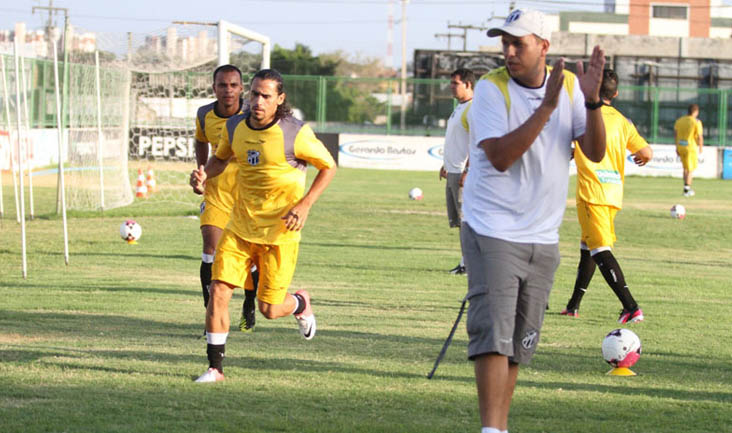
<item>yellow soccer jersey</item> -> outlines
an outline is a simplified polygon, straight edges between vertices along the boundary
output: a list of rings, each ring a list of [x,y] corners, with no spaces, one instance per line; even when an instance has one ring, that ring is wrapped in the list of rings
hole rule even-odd
[[[687,147],[691,149],[696,150],[698,146],[697,137],[702,136],[702,122],[690,115],[687,115],[677,119],[674,126],[674,130],[676,131],[676,146]]]
[[[310,127],[290,115],[261,130],[249,128],[246,113],[233,116],[227,121],[215,156],[221,159],[227,159],[234,155],[237,167],[236,192],[238,198],[234,206],[228,228],[240,237],[252,243],[271,244],[282,244],[300,241],[300,232],[287,230],[281,218],[304,196],[307,162],[319,169],[335,167],[335,162],[323,143],[318,140]]]
[[[606,134],[606,150],[604,158],[598,163],[593,162],[584,155],[579,145],[575,146],[574,157],[577,168],[577,199],[591,204],[611,206],[618,209],[622,209],[625,158],[627,148],[632,154],[649,145],[638,133],[634,125],[613,107],[608,105],[601,107]]]
[[[207,181],[205,186],[204,199],[208,205],[212,205],[227,213],[231,211],[234,201],[232,194],[234,187],[236,175],[236,167],[231,163],[224,172],[218,176]],[[210,143],[212,148],[212,153],[215,153],[221,136],[221,132],[228,117],[220,117],[214,110],[215,102],[199,107],[196,118],[196,128],[195,139],[200,142],[205,143]]]

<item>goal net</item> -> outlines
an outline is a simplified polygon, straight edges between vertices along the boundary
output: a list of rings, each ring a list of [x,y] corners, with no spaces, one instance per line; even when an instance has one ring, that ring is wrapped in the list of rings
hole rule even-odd
[[[194,133],[197,108],[214,101],[212,72],[222,61],[236,65],[244,72],[245,91],[249,76],[269,62],[269,39],[226,22],[215,25],[200,23],[177,23],[155,32],[144,34],[112,34],[96,33],[96,48],[98,54],[76,50],[70,55],[69,98],[69,166],[66,189],[70,209],[100,209],[126,205],[143,206],[158,202],[168,202],[167,212],[178,210],[187,211],[197,208],[202,197],[193,194],[188,184],[188,175],[195,166]],[[97,72],[101,90],[97,92]]]

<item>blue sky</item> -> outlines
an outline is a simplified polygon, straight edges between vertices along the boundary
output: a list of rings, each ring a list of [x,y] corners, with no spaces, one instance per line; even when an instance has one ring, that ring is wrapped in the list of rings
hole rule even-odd
[[[107,32],[161,33],[174,20],[213,22],[224,19],[270,37],[272,42],[291,49],[297,41],[303,43],[317,53],[343,50],[355,55],[384,58],[387,50],[387,32],[388,0],[279,0],[257,1],[233,0],[226,1],[140,0],[105,1],[101,0],[53,0],[53,6],[68,8],[71,21],[75,27],[98,33]],[[407,9],[407,59],[411,59],[413,49],[447,49],[447,39],[434,37],[436,33],[463,33],[458,29],[448,29],[447,24],[483,25],[498,24],[499,20],[488,21],[491,16],[506,16],[510,1],[410,0]],[[42,28],[48,17],[47,12],[30,13],[33,6],[48,6],[48,0],[20,0],[15,2],[5,1],[0,4],[0,29],[12,29],[15,21],[25,21],[29,29]],[[564,10],[602,11],[602,0],[516,0],[517,7],[529,7],[549,12]],[[394,7],[394,26],[393,49],[395,66],[399,64],[401,45],[401,2],[396,0]],[[482,32],[471,30],[468,34],[467,49],[473,50],[493,42]],[[462,48],[462,40],[454,37],[452,48]],[[62,15],[58,15],[57,22],[62,23]]]

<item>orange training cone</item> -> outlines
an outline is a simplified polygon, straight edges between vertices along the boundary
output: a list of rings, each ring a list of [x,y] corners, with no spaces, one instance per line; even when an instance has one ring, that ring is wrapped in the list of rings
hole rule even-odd
[[[147,188],[145,184],[145,178],[143,174],[142,169],[138,169],[138,175],[136,189],[136,197],[139,198],[147,198]]]
[[[156,182],[154,176],[154,172],[152,168],[148,167],[146,182],[146,185],[148,193],[151,194],[157,191],[157,187]]]

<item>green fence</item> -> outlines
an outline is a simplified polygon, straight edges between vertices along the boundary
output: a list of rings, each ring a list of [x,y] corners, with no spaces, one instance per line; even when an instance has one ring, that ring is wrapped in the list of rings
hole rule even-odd
[[[335,132],[442,136],[445,124],[454,106],[447,79],[406,79],[408,100],[402,113],[400,79],[362,78],[285,75],[285,87],[290,104],[299,110],[318,132]],[[704,125],[705,145],[725,146],[732,143],[732,118],[728,104],[730,89],[642,87],[623,86],[615,103],[618,109],[634,122],[642,135],[651,143],[674,143],[673,123],[676,119],[685,114],[689,104],[696,103],[700,106],[700,117]],[[130,107],[130,125],[180,126],[193,127],[193,109],[204,100],[213,98],[209,72],[178,71],[163,74],[131,72]],[[53,70],[52,62],[45,60],[27,60],[26,66],[30,83],[29,103],[32,127],[56,127]],[[91,119],[86,101],[92,101],[94,72],[89,64],[70,63],[68,69],[69,85],[63,88],[73,95],[65,95],[66,124],[84,125],[85,119]],[[150,108],[143,119],[134,111],[145,98],[169,98],[171,107],[182,101],[189,105],[184,114],[171,112],[163,115]],[[112,65],[105,65],[101,72],[104,93],[106,81],[123,79],[124,69]],[[5,56],[6,73],[11,83],[14,75],[14,59],[10,56]],[[14,108],[14,87],[10,85],[10,101]],[[116,110],[106,116],[122,115]],[[124,96],[105,94],[106,98]],[[72,117],[85,113],[82,119]]]

